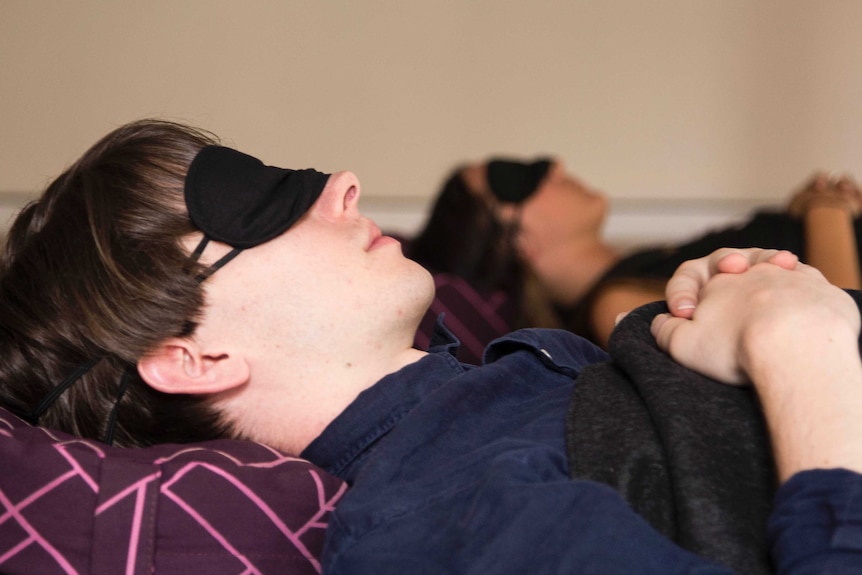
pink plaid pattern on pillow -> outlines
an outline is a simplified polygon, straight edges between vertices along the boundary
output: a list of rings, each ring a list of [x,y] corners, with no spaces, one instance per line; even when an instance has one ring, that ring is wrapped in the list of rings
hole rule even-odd
[[[221,573],[242,574],[269,573],[320,573],[320,560],[328,516],[345,491],[345,483],[308,462],[252,442],[225,440],[185,445],[165,445],[142,449],[120,449],[31,426],[0,408],[0,573]]]
[[[434,278],[436,291],[435,297],[421,322],[414,341],[414,346],[423,350],[428,348],[439,313],[445,313],[445,324],[462,343],[458,351],[458,359],[463,362],[478,365],[482,363],[484,349],[491,341],[513,331],[517,311],[514,301],[504,292],[479,290],[461,277],[446,273],[435,273]]]

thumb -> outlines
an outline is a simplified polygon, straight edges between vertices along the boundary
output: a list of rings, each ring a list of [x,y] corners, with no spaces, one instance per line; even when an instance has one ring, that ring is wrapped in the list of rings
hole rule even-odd
[[[675,317],[668,313],[665,313],[656,315],[651,324],[651,332],[657,343],[658,347],[669,354],[674,336],[680,329],[685,329],[683,326],[691,321],[688,319]]]

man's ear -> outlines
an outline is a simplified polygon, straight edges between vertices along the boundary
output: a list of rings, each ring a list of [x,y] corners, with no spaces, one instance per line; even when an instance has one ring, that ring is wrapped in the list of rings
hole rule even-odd
[[[166,393],[208,394],[221,392],[244,384],[249,380],[250,370],[247,362],[239,355],[227,353],[205,354],[196,342],[187,339],[171,338],[163,342],[154,350],[137,361],[138,371],[144,381],[156,390]]]

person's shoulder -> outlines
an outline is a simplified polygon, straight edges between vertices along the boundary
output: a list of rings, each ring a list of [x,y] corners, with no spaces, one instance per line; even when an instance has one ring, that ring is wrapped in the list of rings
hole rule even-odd
[[[575,375],[586,365],[609,360],[607,353],[588,340],[567,330],[544,328],[525,328],[513,332],[491,342],[484,352],[484,363],[488,364],[496,362],[519,351],[527,351],[542,363],[558,371]]]
[[[664,298],[663,283],[652,280],[633,280],[614,282],[604,287],[596,296],[589,311],[590,317],[590,325],[597,342],[604,347],[607,347],[610,336],[616,325],[617,319],[621,313],[626,313],[641,306]]]

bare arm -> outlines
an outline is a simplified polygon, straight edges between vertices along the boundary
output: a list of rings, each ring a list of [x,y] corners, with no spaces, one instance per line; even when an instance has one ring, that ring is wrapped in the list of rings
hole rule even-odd
[[[597,295],[589,311],[591,327],[597,342],[601,347],[606,348],[611,334],[616,324],[616,320],[619,315],[642,305],[662,299],[664,296],[662,288],[630,283],[607,286]]]
[[[822,172],[814,175],[793,197],[788,206],[788,213],[802,220],[804,225],[807,263],[816,268],[833,284],[846,289],[862,289],[862,276],[853,219],[862,211],[862,193],[853,179],[848,176],[832,178]],[[663,298],[662,290],[644,285],[630,284],[622,284],[605,287],[596,298],[590,310],[590,322],[598,343],[605,348],[618,315],[639,306]]]
[[[753,383],[762,403],[771,434],[780,479],[785,480],[800,470],[842,467],[862,473],[862,369],[857,346],[860,324],[860,313],[850,296],[825,280],[819,271],[801,263],[788,270],[787,252],[768,252],[761,250],[726,250],[687,264],[685,272],[674,276],[667,286],[668,301],[696,302],[696,307],[688,314],[692,319],[663,315],[656,318],[652,329],[659,345],[681,363],[729,384]],[[735,273],[723,273],[722,267],[731,267]]]
[[[804,217],[806,250],[808,262],[821,271],[830,282],[838,286],[851,289],[860,289],[862,282],[858,261],[857,246],[852,216],[843,206],[824,204],[811,206]]]
[[[823,174],[818,174],[791,200],[788,210],[790,214],[802,219],[805,231],[806,262],[819,269],[830,282],[840,287],[852,289],[862,289],[862,273],[860,273],[858,252],[853,221],[862,206],[862,196],[855,182],[850,177],[830,178]]]

